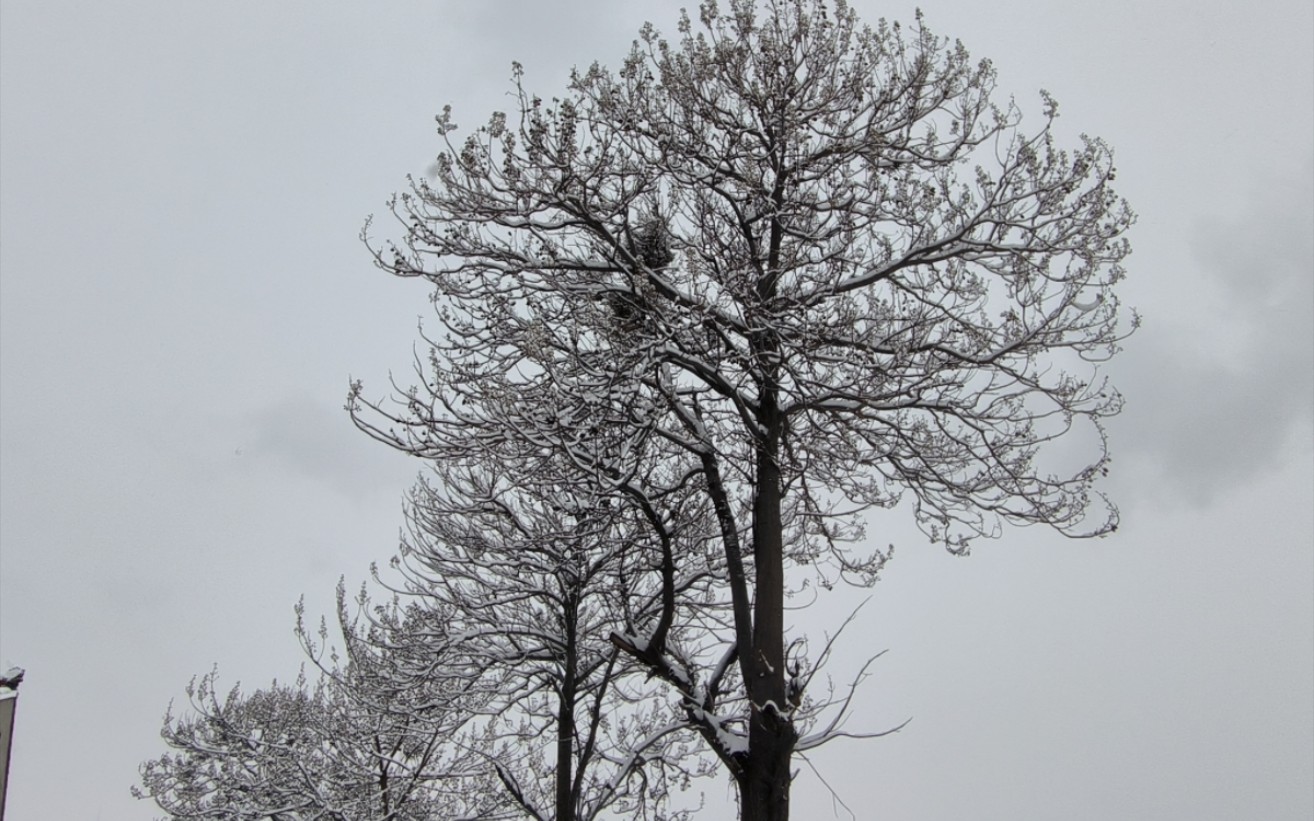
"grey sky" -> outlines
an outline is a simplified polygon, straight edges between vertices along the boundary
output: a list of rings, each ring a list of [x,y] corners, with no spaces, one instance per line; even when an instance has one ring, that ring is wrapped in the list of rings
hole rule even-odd
[[[355,585],[394,551],[402,494],[420,467],[357,435],[341,410],[349,376],[381,391],[391,369],[405,382],[426,288],[375,273],[356,237],[363,220],[437,152],[432,116],[447,102],[465,127],[506,106],[511,60],[525,64],[527,85],[547,97],[562,90],[570,64],[617,63],[645,17],[672,33],[679,4],[397,2],[384,4],[143,2],[119,4],[0,1],[0,665],[23,665],[7,818],[133,820],[154,815],[127,795],[140,760],[160,753],[159,718],[190,677],[218,664],[224,681],[255,687],[294,675],[302,659],[292,634],[292,604],[304,592],[311,613],[328,613],[339,574]],[[1123,507],[1124,525],[1113,539],[1072,544],[1040,530],[1014,531],[958,560],[924,544],[901,509],[873,520],[871,538],[898,546],[835,673],[883,648],[853,728],[879,729],[914,717],[900,735],[816,752],[811,759],[859,819],[1300,819],[1314,815],[1314,11],[1308,2],[976,3],[923,2],[928,24],[999,66],[1001,90],[1035,115],[1042,86],[1060,99],[1062,134],[1098,133],[1117,149],[1120,189],[1140,215],[1124,296],[1147,320],[1111,370],[1129,405],[1113,427],[1116,472],[1106,488]],[[832,817],[828,791],[804,766],[795,800],[811,819]],[[834,626],[858,596],[838,594],[808,613],[808,625]],[[862,1],[860,15],[911,20],[913,6]],[[709,805],[729,794],[721,782],[707,783]]]

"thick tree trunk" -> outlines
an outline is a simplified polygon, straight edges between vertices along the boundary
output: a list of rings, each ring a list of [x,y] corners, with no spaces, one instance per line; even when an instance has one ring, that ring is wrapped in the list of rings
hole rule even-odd
[[[790,764],[797,737],[791,721],[786,717],[772,711],[760,711],[754,708],[750,739],[752,753],[739,780],[741,821],[787,821],[790,814],[789,798],[791,782]]]
[[[753,707],[749,735],[750,754],[739,783],[743,821],[786,821],[789,815],[790,762],[797,736],[793,723],[785,711],[789,709],[786,688],[783,630],[783,545],[778,471],[772,458],[765,458],[759,464],[759,482],[754,525],[755,589],[753,636],[752,678],[747,688]]]
[[[790,763],[798,735],[789,716],[784,641],[784,594],[783,493],[778,459],[783,425],[776,398],[775,373],[770,373],[760,397],[759,419],[765,433],[758,447],[756,462],[757,487],[753,505],[754,604],[752,658],[746,668],[752,672],[746,687],[752,704],[749,734],[750,753],[739,783],[743,821],[786,821],[789,816]]]

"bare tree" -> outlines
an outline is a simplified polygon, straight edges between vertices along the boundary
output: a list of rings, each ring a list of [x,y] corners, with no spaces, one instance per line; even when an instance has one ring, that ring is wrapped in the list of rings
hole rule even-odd
[[[312,819],[531,818],[541,821],[591,821],[605,815],[680,820],[690,813],[669,807],[670,795],[710,769],[684,731],[687,722],[655,692],[649,676],[607,639],[617,617],[634,625],[660,607],[651,547],[624,501],[520,481],[513,484],[507,470],[443,466],[436,483],[422,482],[412,493],[401,554],[392,562],[403,576],[392,600],[372,605],[364,589],[352,603],[339,585],[338,612],[344,655],[329,649],[327,623],[312,633],[298,614],[298,636],[321,676],[311,688],[305,679],[244,695],[236,687],[221,701],[211,673],[188,687],[194,713],[182,718],[166,717],[163,736],[174,752],[143,765],[143,797],[151,797],[174,818]],[[681,594],[707,583],[707,572],[697,571],[677,581]],[[550,477],[542,467],[528,474],[540,480]]]
[[[805,691],[817,664],[789,652],[785,592],[804,578],[872,583],[885,555],[859,550],[865,512],[907,501],[924,533],[956,553],[1007,524],[1045,524],[1068,536],[1100,536],[1117,528],[1117,510],[1092,488],[1109,463],[1101,420],[1119,411],[1122,399],[1098,374],[1136,319],[1122,323],[1114,285],[1122,278],[1132,214],[1112,190],[1112,154],[1097,138],[1060,151],[1051,132],[1058,106],[1043,92],[1040,127],[1028,133],[1014,104],[994,104],[994,70],[922,25],[864,27],[845,4],[798,0],[734,0],[725,11],[703,2],[697,23],[683,16],[673,43],[647,25],[617,73],[596,65],[575,74],[566,96],[547,102],[526,92],[516,66],[517,111],[499,113],[459,143],[450,111],[437,118],[444,143],[433,180],[418,180],[392,204],[405,238],[374,250],[380,268],[433,283],[438,328],[418,383],[393,400],[370,400],[355,382],[348,404],[358,425],[380,441],[441,464],[492,464],[548,451],[569,468],[571,492],[626,498],[657,542],[658,607],[642,625],[613,629],[613,646],[673,688],[684,715],[736,781],[744,819],[787,818],[791,757],[838,734]],[[715,530],[716,559],[680,547],[667,498],[690,490]],[[704,616],[705,601],[676,588],[684,562],[703,562],[718,579],[728,617]],[[706,625],[700,652],[685,652],[671,634]]]
[[[667,808],[670,793],[707,769],[682,732],[686,723],[655,693],[646,673],[607,639],[616,622],[645,622],[660,606],[660,590],[651,571],[657,558],[646,529],[623,500],[557,481],[546,468],[516,470],[496,463],[464,467],[439,464],[435,481],[424,481],[411,493],[406,536],[394,564],[405,581],[393,589],[442,624],[440,631],[397,630],[398,606],[375,609],[367,643],[390,670],[390,690],[430,687],[435,680],[450,679],[449,689],[477,694],[488,747],[484,765],[504,787],[508,804],[539,821],[591,821],[608,812],[630,818],[682,818],[687,814]],[[684,594],[707,583],[707,572],[696,570],[677,579],[674,588]]]
[[[244,695],[237,685],[221,699],[213,672],[192,682],[187,689],[193,713],[180,717],[166,715],[162,736],[172,751],[141,766],[142,786],[132,791],[139,798],[151,798],[173,819],[325,821],[509,817],[492,787],[473,764],[469,743],[455,743],[475,706],[469,698],[435,690],[396,692],[383,699],[366,660],[358,659],[341,666],[335,665],[311,685],[303,674],[293,686],[277,684]]]

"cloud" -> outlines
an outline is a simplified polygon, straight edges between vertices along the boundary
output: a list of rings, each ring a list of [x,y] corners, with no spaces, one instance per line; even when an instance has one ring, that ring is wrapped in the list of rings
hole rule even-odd
[[[1310,185],[1314,166],[1306,166],[1304,173],[1265,186],[1233,220],[1200,220],[1195,229],[1193,293],[1169,294],[1158,309],[1150,309],[1147,327],[1129,342],[1126,369],[1118,384],[1128,398],[1128,410],[1116,428],[1118,453],[1128,454],[1138,473],[1151,472],[1167,488],[1205,505],[1221,492],[1283,462],[1293,447],[1307,449],[1314,420],[1314,189]]]
[[[398,498],[420,467],[418,462],[374,442],[354,429],[346,413],[310,396],[289,396],[263,406],[242,419],[239,434],[234,438],[231,459],[256,463],[260,468],[284,471],[325,484],[337,494],[354,499],[382,490]]]

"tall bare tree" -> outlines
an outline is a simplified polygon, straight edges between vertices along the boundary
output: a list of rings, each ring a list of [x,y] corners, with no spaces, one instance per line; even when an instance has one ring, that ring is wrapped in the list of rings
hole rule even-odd
[[[612,644],[674,689],[680,710],[737,782],[743,819],[786,819],[792,756],[838,734],[805,691],[818,662],[796,657],[787,641],[785,591],[807,575],[870,584],[885,556],[859,548],[864,512],[906,501],[923,532],[956,553],[1007,524],[1045,524],[1068,536],[1099,536],[1116,529],[1117,510],[1092,488],[1109,463],[1102,420],[1120,410],[1121,398],[1098,371],[1136,321],[1121,312],[1114,286],[1122,277],[1132,213],[1112,191],[1113,157],[1103,141],[1086,137],[1062,151],[1052,133],[1057,104],[1042,92],[1039,124],[1028,132],[1015,105],[993,103],[995,71],[922,24],[862,26],[845,3],[820,0],[734,0],[724,9],[705,1],[696,22],[683,16],[673,42],[646,25],[618,72],[596,65],[575,73],[566,96],[546,101],[527,92],[516,66],[517,105],[458,142],[450,110],[438,118],[444,146],[433,180],[419,179],[392,204],[404,238],[373,249],[380,268],[433,283],[438,328],[416,386],[376,402],[354,383],[348,404],[359,426],[382,442],[439,463],[492,464],[547,452],[569,467],[568,492],[616,496],[641,511],[657,546],[658,607],[641,625],[614,627]],[[681,544],[668,499],[691,490],[714,527],[715,559]],[[704,616],[706,601],[676,587],[691,561],[713,568],[728,617]],[[702,652],[684,652],[671,633],[705,625]]]

